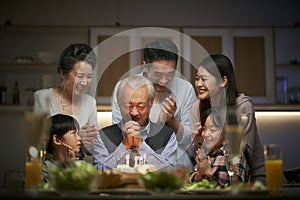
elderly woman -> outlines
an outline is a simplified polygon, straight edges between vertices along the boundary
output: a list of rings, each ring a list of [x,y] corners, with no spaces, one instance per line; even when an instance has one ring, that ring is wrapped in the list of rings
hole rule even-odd
[[[79,43],[69,45],[60,56],[57,71],[61,80],[61,84],[56,87],[39,90],[34,93],[34,112],[45,112],[52,116],[58,113],[73,116],[78,121],[81,128],[79,134],[82,140],[83,145],[90,151],[92,149],[92,145],[97,137],[98,133],[97,115],[96,102],[95,98],[85,93],[84,92],[91,82],[93,75],[93,70],[96,66],[96,56],[91,47],[85,44]]]

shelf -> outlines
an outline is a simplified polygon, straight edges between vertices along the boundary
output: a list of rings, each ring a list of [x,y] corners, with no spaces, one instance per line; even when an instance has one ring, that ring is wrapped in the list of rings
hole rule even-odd
[[[56,34],[65,35],[69,33],[74,34],[88,35],[88,33],[89,27],[87,26],[44,26],[37,25],[29,26],[22,26],[15,25],[11,26],[0,26],[0,36],[15,35],[33,35],[31,34],[38,35],[47,35]]]
[[[254,106],[255,111],[300,111],[300,104],[260,104],[258,105],[259,104],[255,105]]]
[[[50,52],[55,54],[60,55],[63,50],[69,45],[73,43],[88,43],[89,33],[89,27],[47,26],[7,26],[1,27],[0,25],[0,62],[4,64],[9,63],[14,63],[16,57],[22,56],[26,56],[34,58],[34,63],[38,63],[39,55],[38,57],[39,52]]]
[[[32,107],[20,105],[16,105],[8,104],[6,105],[0,105],[0,111],[1,113],[10,112],[8,113],[16,112],[20,112],[31,111],[32,109]]]
[[[300,67],[300,64],[278,64],[275,66],[280,67]]]
[[[51,72],[56,72],[56,64],[44,64],[36,63],[20,64],[12,63],[8,63],[6,64],[0,64],[0,72],[16,72],[21,73],[25,72],[29,73],[36,72],[44,72],[46,73]]]
[[[0,105],[0,112],[4,112],[8,111],[15,112],[25,111],[32,110],[32,107],[28,106],[18,105],[8,104],[4,104],[6,105]],[[98,104],[97,107],[97,111],[101,112],[101,111],[105,112],[103,111],[112,111],[112,109],[111,105],[105,104]]]

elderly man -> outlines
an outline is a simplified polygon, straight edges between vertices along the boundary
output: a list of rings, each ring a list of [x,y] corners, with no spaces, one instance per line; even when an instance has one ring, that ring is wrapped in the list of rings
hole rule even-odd
[[[94,150],[94,165],[100,170],[116,168],[118,163],[125,155],[128,149],[137,149],[138,152],[143,152],[146,158],[145,162],[160,168],[176,164],[176,155],[177,143],[175,134],[173,130],[167,126],[157,123],[152,122],[149,118],[150,111],[153,104],[155,94],[152,82],[143,76],[131,76],[121,81],[117,89],[117,99],[122,118],[122,122],[100,129],[99,132],[99,136],[95,143]]]
[[[177,154],[178,164],[183,165],[190,165],[191,163],[185,153],[191,144],[193,139],[189,136],[192,129],[191,119],[192,107],[193,103],[197,100],[194,89],[191,83],[176,75],[176,71],[178,59],[178,48],[171,40],[165,39],[157,39],[150,42],[145,46],[144,51],[143,71],[140,75],[148,78],[154,84],[155,93],[154,102],[150,114],[150,118],[152,121],[167,125],[174,130],[178,144]],[[116,89],[113,94],[112,111],[112,117],[113,123],[118,123],[121,119],[121,115],[116,96]]]

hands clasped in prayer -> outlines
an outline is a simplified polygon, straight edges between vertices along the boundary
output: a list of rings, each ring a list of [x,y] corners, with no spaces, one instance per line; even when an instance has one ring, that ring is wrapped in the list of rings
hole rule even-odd
[[[133,147],[139,147],[143,141],[141,137],[140,130],[141,127],[139,123],[131,120],[131,121],[126,122],[123,127],[124,135],[123,143],[127,149],[129,149]]]

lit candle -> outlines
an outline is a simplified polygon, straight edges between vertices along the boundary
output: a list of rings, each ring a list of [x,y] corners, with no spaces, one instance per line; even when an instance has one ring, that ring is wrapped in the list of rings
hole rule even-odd
[[[135,160],[134,167],[136,167],[137,166],[138,158],[139,157],[135,156],[134,159]]]
[[[125,155],[126,162],[126,166],[129,166],[129,162],[130,156],[128,153],[127,155]]]
[[[143,160],[142,156],[139,156],[139,165],[143,165]]]
[[[146,163],[146,154],[143,155],[144,163],[145,165]]]

